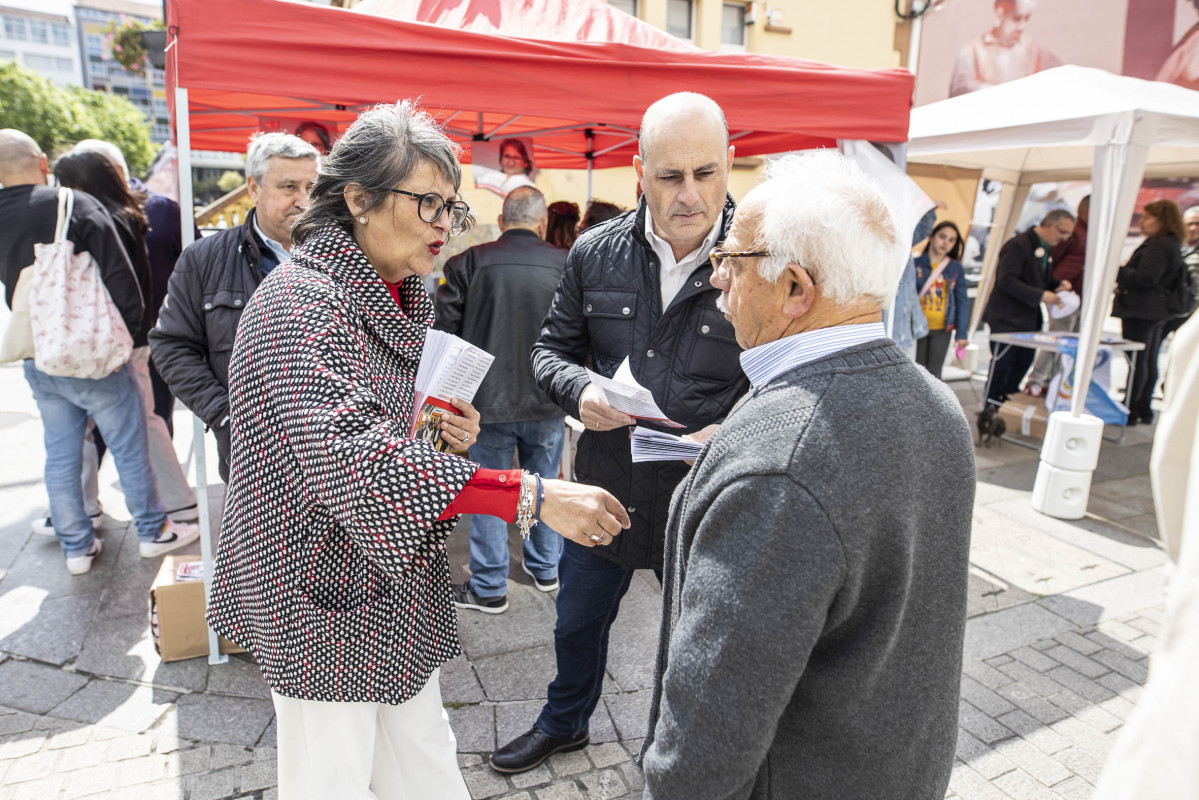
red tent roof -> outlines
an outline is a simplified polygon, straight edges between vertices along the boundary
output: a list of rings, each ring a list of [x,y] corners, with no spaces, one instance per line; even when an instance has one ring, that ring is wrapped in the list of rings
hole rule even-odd
[[[474,32],[344,10],[271,0],[168,0],[168,25],[178,38],[168,57],[168,80],[188,89],[192,148],[243,152],[251,133],[311,119],[345,128],[364,107],[414,96],[460,140],[523,135],[533,137],[539,167],[580,168],[592,149],[595,167],[626,166],[636,149],[636,130],[646,106],[666,94],[686,90],[708,94],[724,108],[739,156],[831,145],[836,138],[906,141],[913,79],[905,70],[858,70],[780,56],[640,47],[615,42],[541,41]],[[487,0],[486,8],[523,7],[548,0]],[[630,31],[644,36],[641,23],[629,17]]]

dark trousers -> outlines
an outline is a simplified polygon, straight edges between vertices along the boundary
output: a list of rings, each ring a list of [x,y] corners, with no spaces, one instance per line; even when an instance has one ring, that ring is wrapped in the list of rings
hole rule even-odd
[[[557,601],[557,620],[555,628],[555,647],[557,674],[547,691],[547,700],[536,723],[543,733],[555,739],[575,739],[588,731],[590,718],[600,698],[606,666],[610,628],[616,619],[621,600],[628,591],[634,572],[593,553],[590,549],[566,540],[558,567],[560,585]]]
[[[986,399],[989,404],[1000,405],[1011,395],[1019,392],[1020,385],[1032,364],[1036,353],[1035,349],[1016,346],[1008,346],[993,341],[990,345],[992,357],[990,368],[990,383]],[[996,355],[1002,347],[1008,348],[1001,356]]]
[[[1122,324],[1122,334],[1125,339],[1146,344],[1145,348],[1136,353],[1133,379],[1127,387],[1125,403],[1129,408],[1131,417],[1148,421],[1152,416],[1151,403],[1152,395],[1158,379],[1158,356],[1166,320],[1153,320],[1123,319]]]
[[[943,329],[931,331],[928,335],[917,340],[916,345],[916,363],[924,367],[937,379],[941,379],[942,370],[952,337],[952,331]]]

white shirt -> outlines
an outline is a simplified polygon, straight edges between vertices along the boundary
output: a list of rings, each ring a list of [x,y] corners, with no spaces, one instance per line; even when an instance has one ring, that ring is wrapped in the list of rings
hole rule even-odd
[[[880,322],[836,326],[797,333],[744,351],[740,357],[743,370],[754,387],[764,386],[782,373],[801,365],[863,343],[886,338],[884,325]]]
[[[711,250],[715,245],[723,215],[718,216],[716,222],[698,248],[685,256],[682,260],[676,261],[670,244],[654,233],[650,211],[647,204],[645,219],[645,235],[655,253],[659,256],[660,262],[659,272],[661,291],[662,311],[666,309],[698,265],[707,259]]]

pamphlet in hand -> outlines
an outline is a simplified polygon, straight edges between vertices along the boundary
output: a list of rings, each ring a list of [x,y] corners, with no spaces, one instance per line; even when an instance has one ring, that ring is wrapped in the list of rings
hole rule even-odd
[[[604,396],[607,403],[615,409],[632,417],[645,420],[668,427],[682,428],[684,426],[669,420],[657,405],[650,391],[636,382],[631,372],[627,356],[612,378],[607,378],[590,370],[586,370],[592,382]]]
[[[471,402],[494,360],[493,356],[452,334],[440,331],[428,330],[415,382],[415,405],[410,436],[432,442],[437,450],[445,452],[451,448],[441,437],[440,424],[445,414],[460,414],[449,402],[453,397]]]
[[[631,447],[632,459],[634,463],[649,461],[676,460],[695,461],[704,448],[704,443],[688,440],[672,434],[656,431],[639,426],[634,429],[631,439]]]

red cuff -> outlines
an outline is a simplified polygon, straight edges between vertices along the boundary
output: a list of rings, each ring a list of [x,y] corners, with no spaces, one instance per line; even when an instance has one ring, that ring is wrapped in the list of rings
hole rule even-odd
[[[521,482],[521,469],[499,470],[479,468],[441,515],[439,521],[461,514],[484,514],[499,517],[510,523],[515,521],[520,494]]]

